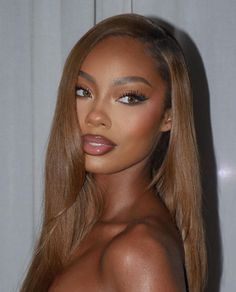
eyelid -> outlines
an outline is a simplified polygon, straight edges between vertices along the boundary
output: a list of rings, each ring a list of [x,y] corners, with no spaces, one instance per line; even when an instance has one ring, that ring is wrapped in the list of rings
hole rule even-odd
[[[81,84],[77,84],[75,87],[75,94],[77,97],[83,97],[83,96],[79,96],[76,92],[76,91],[80,89],[88,92],[90,96],[91,94],[92,97],[92,92],[91,91],[88,87],[80,85]],[[88,96],[84,96],[85,97],[90,97]]]
[[[143,103],[144,101],[148,99],[148,97],[144,94],[141,92],[137,90],[129,90],[131,91],[127,91],[122,94],[117,100],[118,102],[129,105],[135,105]],[[136,101],[132,103],[127,102],[123,102],[119,101],[121,99],[125,97],[133,97]]]
[[[118,102],[127,105],[137,105],[142,103],[148,99],[149,99],[145,94],[138,90],[128,90],[119,95],[119,97],[115,100]],[[75,91],[79,90],[83,90],[88,92],[89,93],[84,95],[82,94],[80,95],[75,92],[76,97],[81,98],[89,98],[93,97],[92,91],[86,86],[82,86],[84,85],[77,84],[75,88]],[[123,98],[125,98],[126,97],[130,97],[134,98],[134,102],[129,102],[119,101]]]
[[[91,89],[89,87],[78,84],[75,86],[75,90],[76,89],[80,88],[88,91],[91,92]]]

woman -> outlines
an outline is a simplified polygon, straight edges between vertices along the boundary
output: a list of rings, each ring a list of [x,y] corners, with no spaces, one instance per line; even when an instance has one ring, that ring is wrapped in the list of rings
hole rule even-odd
[[[198,156],[193,122],[191,89],[185,62],[180,47],[170,34],[145,17],[133,13],[111,17],[101,22],[85,34],[72,50],[66,62],[59,90],[58,98],[47,151],[45,173],[45,203],[44,220],[40,239],[29,270],[21,291],[130,291],[203,291],[206,267],[206,257],[201,210],[201,191],[199,179]]]

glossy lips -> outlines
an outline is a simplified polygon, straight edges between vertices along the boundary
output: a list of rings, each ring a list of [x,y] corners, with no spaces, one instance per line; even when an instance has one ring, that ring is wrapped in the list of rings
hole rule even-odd
[[[86,153],[92,155],[102,155],[110,151],[115,148],[116,144],[104,137],[99,135],[94,135],[88,134],[82,136],[83,144],[83,148],[85,152]]]

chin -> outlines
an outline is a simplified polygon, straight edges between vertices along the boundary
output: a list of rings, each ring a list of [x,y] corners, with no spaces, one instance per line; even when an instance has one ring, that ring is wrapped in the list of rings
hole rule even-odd
[[[85,164],[85,168],[87,172],[95,174],[100,174],[107,175],[116,173],[120,171],[122,171],[122,169],[118,169],[113,167],[108,166],[98,165]]]
[[[136,157],[136,159],[130,159],[129,161],[125,161],[121,159],[113,158],[105,159],[101,159],[102,157],[97,156],[97,157],[86,155],[85,162],[85,167],[86,171],[94,174],[109,175],[119,173],[123,171],[125,171],[132,168],[135,169],[139,169],[141,166],[141,170],[147,162],[147,156],[143,157]]]
[[[86,171],[95,174],[103,174],[105,175],[117,173],[129,167],[130,166],[118,164],[120,165],[118,165],[113,163],[114,159],[110,159],[106,161],[99,159],[99,157],[86,157],[85,162],[85,167]]]

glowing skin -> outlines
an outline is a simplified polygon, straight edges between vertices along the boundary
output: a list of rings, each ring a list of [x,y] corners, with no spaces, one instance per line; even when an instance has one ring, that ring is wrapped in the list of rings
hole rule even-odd
[[[164,112],[165,86],[156,69],[154,60],[146,54],[144,45],[137,40],[122,36],[123,37],[109,37],[95,46],[85,59],[81,68],[76,89],[78,118],[82,135],[91,134],[99,136],[99,138],[88,135],[85,139],[85,162],[86,170],[93,173],[97,184],[105,186],[103,194],[105,203],[104,213],[74,253],[72,263],[57,277],[49,292],[80,291],[121,291],[125,292],[162,291],[185,292],[182,249],[178,233],[168,212],[155,191],[145,189],[150,179],[147,161],[153,147],[161,132],[170,130],[171,124],[171,111]]]
[[[163,110],[165,94],[165,85],[158,73],[153,59],[144,52],[145,48],[143,44],[137,40],[127,37],[110,37],[95,46],[85,59],[82,65],[78,80],[77,95],[77,111],[82,134],[91,134],[104,136],[116,144],[114,148],[103,155],[97,156],[86,154],[86,167],[87,171],[99,174],[109,174],[116,173],[131,167],[140,166],[144,167],[160,132],[169,130],[171,125],[167,114],[163,120]],[[139,96],[139,100],[136,100],[134,95]],[[124,93],[130,93],[131,97],[126,94]]]

